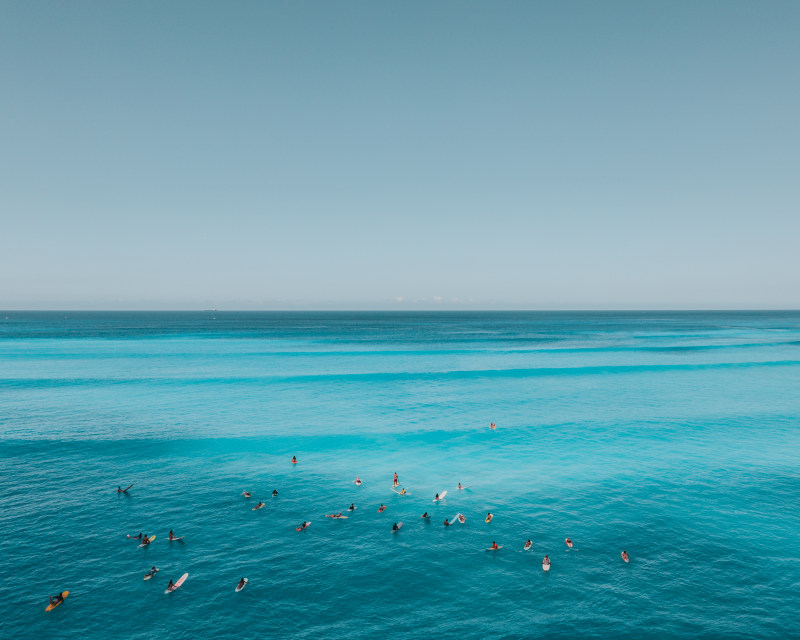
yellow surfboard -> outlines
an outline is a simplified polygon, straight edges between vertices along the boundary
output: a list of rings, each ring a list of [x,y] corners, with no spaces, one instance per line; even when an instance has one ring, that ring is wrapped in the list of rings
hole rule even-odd
[[[62,599],[62,600],[54,604],[50,604],[46,607],[45,611],[50,611],[61,604],[65,598],[69,595],[69,591],[65,591],[61,593]]]

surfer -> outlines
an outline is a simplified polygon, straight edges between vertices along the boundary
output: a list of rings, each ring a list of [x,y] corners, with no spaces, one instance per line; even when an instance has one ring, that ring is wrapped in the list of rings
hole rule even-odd
[[[178,539],[174,534],[172,528],[169,532],[169,536],[168,537],[169,541],[171,541],[177,539]]]
[[[354,483],[358,486],[362,485],[362,482],[359,477],[355,477],[357,478],[354,481]]]
[[[438,501],[440,498],[438,493],[436,493],[434,500],[434,501]]]
[[[426,518],[426,519],[430,517],[426,510],[421,516],[421,518]]]
[[[141,540],[141,539],[143,535],[141,531],[138,535],[134,536],[128,535],[128,538],[137,540]]]
[[[296,456],[293,456],[291,461],[293,465],[294,464],[297,464],[297,461]]]
[[[158,570],[154,565],[146,575],[145,573],[145,577],[149,576],[151,577],[155,575],[158,571]]]
[[[524,548],[526,551],[532,547],[532,542],[529,538],[525,543]]]
[[[496,550],[500,548],[497,544],[496,541],[493,541],[491,548],[491,549]]]
[[[378,514],[379,513],[383,512],[386,508],[386,506],[382,504],[381,504],[378,510]]]
[[[459,481],[458,485],[458,489],[461,490],[463,489],[462,485]]]
[[[626,563],[629,562],[629,557],[626,551],[624,550],[621,552],[621,556],[620,556]]]
[[[237,585],[236,590],[238,591],[242,589],[245,585],[246,583],[246,579],[244,578],[242,578]]]
[[[488,512],[485,520],[487,523],[491,521],[493,518],[493,516],[491,512]]]
[[[121,486],[118,486],[117,493],[126,493],[131,487],[132,489],[133,484],[130,484],[125,490],[121,489]]]
[[[544,568],[544,566],[549,566],[551,563],[549,558],[548,555],[545,555],[542,563]]]
[[[492,430],[496,430],[496,426],[494,422],[490,423],[490,429]]]
[[[49,595],[48,597],[50,602],[50,605],[54,607],[55,606],[61,603],[64,599],[63,595],[60,592],[58,595],[54,597]]]
[[[302,522],[300,526],[295,529],[298,531],[303,530],[307,527],[309,523],[307,522]]]
[[[396,531],[399,530],[399,527],[397,523],[395,522],[392,527],[392,531]]]
[[[251,496],[251,492],[249,491],[243,491],[242,495],[246,498],[250,498]]]
[[[142,541],[142,546],[146,546],[150,544],[150,540],[146,533],[144,535]]]
[[[174,591],[176,587],[175,587],[173,582],[171,578],[167,586],[167,590],[170,591]]]
[[[266,504],[259,500],[258,504],[252,509],[255,510],[265,506],[265,505]]]
[[[277,497],[278,495],[278,494],[277,490],[273,490],[272,495],[272,497]]]
[[[404,488],[402,488],[401,492],[400,490],[400,495],[405,495],[406,493],[406,489]]]
[[[340,512],[337,514],[327,514],[326,517],[333,518],[342,518],[342,513]]]
[[[354,511],[356,508],[352,502],[351,504],[348,508],[348,511]]]
[[[393,487],[397,487],[399,485],[398,476],[396,472],[394,473],[393,486]]]
[[[565,544],[570,548],[574,547],[573,546],[573,541],[568,537],[566,538],[565,539]]]

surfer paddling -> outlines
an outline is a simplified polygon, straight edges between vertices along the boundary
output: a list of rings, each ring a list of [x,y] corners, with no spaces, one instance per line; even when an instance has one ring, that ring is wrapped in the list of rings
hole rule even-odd
[[[150,571],[145,574],[145,579],[146,579],[155,575],[159,570],[159,569],[154,566],[153,566]]]
[[[529,539],[525,542],[524,546],[524,550],[529,550],[532,546],[532,541]]]
[[[379,513],[383,512],[386,508],[387,507],[383,504],[381,504],[378,510],[378,514]]]
[[[63,595],[60,593],[56,596],[48,596],[50,604],[50,605],[54,607],[61,603],[64,599]]]
[[[354,484],[358,485],[356,486],[360,486],[363,484],[360,478],[358,477],[356,477],[355,481],[354,479]]]
[[[324,517],[333,518],[343,518],[343,516],[341,512],[337,513],[339,514],[328,514]]]
[[[573,541],[568,537],[566,538],[565,539],[565,544],[570,548],[574,547],[573,546]]]
[[[625,562],[628,563],[629,561],[629,557],[626,551],[624,550],[623,550],[620,555],[621,559]]]
[[[242,590],[247,582],[247,578],[242,578],[237,585],[236,590],[237,592]]]
[[[118,486],[117,492],[118,494],[127,493],[127,492],[131,487],[132,489],[133,484],[132,484],[127,487],[128,488],[122,489],[121,486]]]
[[[242,495],[246,498],[250,498],[251,496],[251,492],[249,491],[243,491],[241,495]]]

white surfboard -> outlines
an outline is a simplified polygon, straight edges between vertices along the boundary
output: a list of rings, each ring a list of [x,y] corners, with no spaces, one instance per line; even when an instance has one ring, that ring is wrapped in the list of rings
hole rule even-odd
[[[439,494],[438,500],[437,498],[432,499],[434,500],[432,501],[437,501],[441,500],[446,496],[447,492],[446,490]]]
[[[468,489],[473,485],[466,485],[468,486],[464,486],[458,487],[459,490],[463,490]]]
[[[179,588],[185,581],[188,577],[189,573],[184,573],[178,580],[178,581],[174,583],[172,589],[168,589],[163,593],[167,594]]]
[[[235,592],[239,592],[247,585],[248,581],[248,579],[246,578],[244,578],[244,585],[243,583],[240,587],[237,583],[236,589],[235,587]]]
[[[487,548],[486,551],[496,551],[502,548],[502,545],[498,545],[498,547],[497,548],[491,547]]]
[[[550,562],[549,564],[548,562],[547,564],[543,562],[542,565],[543,570],[545,571],[549,571],[551,566]]]

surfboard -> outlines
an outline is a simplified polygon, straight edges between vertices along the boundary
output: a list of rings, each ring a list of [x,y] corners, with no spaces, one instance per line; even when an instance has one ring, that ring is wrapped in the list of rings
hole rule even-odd
[[[244,578],[244,585],[243,583],[240,587],[237,583],[236,589],[235,587],[235,592],[239,592],[247,585],[248,581],[248,579],[246,578]]]
[[[437,501],[441,500],[446,496],[447,492],[446,490],[439,494],[438,500],[437,498],[432,499],[434,500],[432,501]]]
[[[486,551],[496,551],[502,548],[502,545],[498,545],[498,547],[497,548],[491,547],[486,549]]]
[[[543,561],[542,566],[543,570],[545,571],[549,571],[551,565],[549,564],[545,564]]]
[[[178,580],[178,581],[173,584],[173,588],[172,589],[168,589],[163,593],[167,594],[175,590],[181,586],[185,581],[189,574],[188,573],[184,573]]]
[[[532,541],[531,543],[526,542],[524,546],[524,550],[526,551],[530,549],[531,549],[532,545]]]
[[[151,543],[156,539],[156,535],[153,535],[148,538],[149,542],[150,543]],[[145,546],[149,546],[143,543],[138,546],[138,548],[140,548]]]
[[[62,596],[62,600],[54,604],[50,604],[46,607],[45,611],[50,611],[61,604],[65,598],[69,595],[69,591],[65,591],[60,594]]]
[[[357,507],[355,506],[351,507],[353,508],[348,508],[348,511],[353,511],[357,509]]]
[[[308,522],[304,522],[302,526],[296,527],[296,531],[300,531],[303,530],[308,527],[311,523],[309,520]]]
[[[397,527],[395,530],[393,527],[392,532],[396,532],[397,531],[403,526],[403,522],[399,522],[397,523]]]
[[[159,569],[156,568],[156,571],[153,573],[149,573],[145,574],[144,578],[142,579],[147,580],[148,580],[152,578],[157,572],[158,574]]]
[[[493,517],[493,515],[492,514],[488,514],[486,518],[485,517],[485,522],[488,523],[492,521]]]
[[[467,486],[463,486],[459,487],[459,490],[464,490],[469,488],[473,485],[469,485]]]
[[[174,537],[170,539],[168,539],[169,542],[183,540],[185,536],[181,536],[179,537]]]
[[[622,558],[624,562],[628,563],[629,561],[629,557],[622,557],[621,555],[621,559]]]

